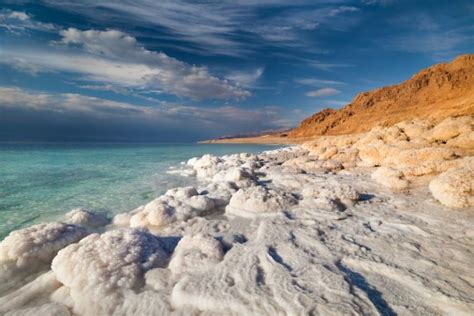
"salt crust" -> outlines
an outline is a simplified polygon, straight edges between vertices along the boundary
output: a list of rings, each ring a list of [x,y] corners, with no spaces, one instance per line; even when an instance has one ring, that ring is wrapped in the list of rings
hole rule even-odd
[[[471,250],[474,246],[472,230],[473,183],[472,136],[473,117],[449,118],[438,124],[421,120],[402,122],[388,128],[378,127],[366,134],[324,137],[300,146],[269,151],[258,155],[240,154],[217,157],[210,155],[191,159],[171,172],[199,178],[199,186],[172,189],[153,201],[130,212],[115,216],[111,226],[104,216],[82,208],[66,214],[64,221],[37,225],[11,233],[0,245],[0,277],[4,281],[0,288],[0,315],[29,315],[38,312],[49,315],[100,315],[237,314],[241,315],[358,314],[445,314],[468,315],[474,308],[472,300]],[[411,187],[421,181],[428,186]],[[380,184],[390,189],[382,192]]]
[[[126,308],[127,301],[126,297],[131,296],[144,285],[143,275],[146,271],[165,265],[168,257],[159,239],[150,233],[131,229],[119,229],[100,234],[92,234],[83,239],[78,243],[69,246],[60,251],[53,261],[51,267],[57,278],[68,289],[73,302],[72,310],[76,313],[85,315],[112,314]]]

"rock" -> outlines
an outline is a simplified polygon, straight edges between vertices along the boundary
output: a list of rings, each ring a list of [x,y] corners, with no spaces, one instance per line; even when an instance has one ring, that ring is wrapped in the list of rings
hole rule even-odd
[[[49,222],[51,223],[39,224],[11,232],[0,244],[0,279],[8,278],[10,274],[19,270],[26,270],[37,271],[50,263],[59,250],[69,245],[78,241],[87,235],[87,229],[74,225],[57,222]]]
[[[392,190],[397,191],[401,191],[406,190],[409,186],[409,181],[405,179],[401,171],[386,167],[381,167],[376,169],[376,171],[372,173],[372,178],[378,183]]]
[[[174,252],[168,267],[174,275],[175,274],[198,272],[204,271],[208,269],[212,269],[214,265],[221,261],[224,256],[224,252],[221,243],[211,236],[207,235],[198,234],[196,235],[188,235],[183,237],[179,242]]]
[[[451,169],[441,174],[432,180],[429,185],[429,188],[434,197],[443,204],[449,207],[461,208],[474,206],[474,162],[472,159],[467,161],[466,165],[464,167]]]
[[[449,117],[444,120],[438,124],[432,129],[426,132],[423,136],[426,139],[431,142],[440,141],[445,142],[461,134],[468,133],[473,131],[474,118],[471,116],[464,116],[460,117]]]
[[[106,216],[92,211],[87,209],[83,209],[79,208],[80,209],[75,209],[67,213],[64,218],[66,223],[78,225],[83,226],[95,227],[99,227],[107,225],[109,221]]]
[[[474,150],[474,131],[470,131],[459,135],[457,137],[450,139],[447,143],[448,146],[452,147],[456,147],[464,149]]]
[[[167,260],[168,256],[158,238],[146,232],[129,229],[118,229],[101,234],[92,234],[75,244],[70,245],[59,252],[52,262],[52,269],[59,281],[70,290],[70,297],[73,303],[73,312],[78,314],[97,315],[120,313],[122,306],[129,300],[128,296],[135,297],[133,291],[143,286],[145,272],[151,269],[164,266]]]
[[[225,210],[226,214],[244,217],[251,217],[249,218],[264,216],[273,216],[293,205],[297,204],[297,200],[289,194],[285,193],[280,193],[274,190],[265,188],[261,186],[254,186],[247,188],[241,189],[234,194]]]

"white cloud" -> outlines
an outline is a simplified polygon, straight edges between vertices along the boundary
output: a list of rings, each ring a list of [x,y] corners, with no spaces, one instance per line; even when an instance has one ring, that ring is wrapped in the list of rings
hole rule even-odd
[[[210,1],[164,0],[157,1],[145,0],[95,1],[91,0],[74,1],[69,0],[45,0],[49,5],[78,14],[82,14],[95,21],[101,22],[115,20],[116,25],[121,25],[130,27],[137,26],[155,27],[161,31],[152,35],[159,39],[167,39],[172,38],[187,43],[187,45],[178,45],[173,47],[187,51],[192,50],[196,53],[207,54],[219,54],[237,56],[254,51],[262,45],[262,40],[269,42],[273,45],[292,46],[310,46],[308,39],[301,36],[300,32],[314,31],[320,29],[328,29],[345,30],[357,21],[357,17],[351,15],[359,9],[351,6],[339,5],[347,1],[281,0]],[[275,13],[267,15],[260,14],[263,8]],[[244,46],[241,40],[243,36],[247,39]]]
[[[264,68],[263,67],[259,67],[253,71],[247,72],[239,71],[233,72],[227,75],[226,74],[226,79],[237,83],[242,86],[247,87],[251,86],[262,76],[264,72]]]
[[[338,90],[333,88],[321,88],[321,89],[310,91],[306,93],[306,96],[311,97],[323,97],[335,95],[340,93],[341,91]]]
[[[34,20],[29,14],[20,11],[2,10],[0,13],[0,27],[5,29],[11,33],[15,34],[19,34],[23,33],[28,30],[47,31],[55,31],[56,27],[50,23],[44,23]]]
[[[220,79],[212,75],[206,67],[187,64],[163,53],[148,50],[139,44],[136,39],[122,32],[114,30],[101,31],[95,30],[82,31],[74,28],[60,31],[61,40],[54,42],[55,46],[64,45],[71,49],[65,50],[60,47],[49,47],[43,50],[35,49],[28,50],[16,48],[5,48],[0,57],[0,62],[15,65],[20,68],[33,68],[37,71],[63,71],[77,73],[82,75],[81,79],[106,84],[112,84],[122,88],[163,90],[168,93],[193,99],[243,99],[250,96],[250,92],[225,80]],[[80,48],[78,52],[71,50],[76,46]]]
[[[341,85],[345,84],[344,82],[332,80],[327,80],[312,78],[299,78],[294,80],[296,82],[303,85],[312,86],[331,85]]]
[[[312,67],[317,69],[326,71],[330,71],[336,68],[352,67],[355,66],[351,64],[337,63],[326,63],[318,61],[312,60],[307,60],[307,64]]]

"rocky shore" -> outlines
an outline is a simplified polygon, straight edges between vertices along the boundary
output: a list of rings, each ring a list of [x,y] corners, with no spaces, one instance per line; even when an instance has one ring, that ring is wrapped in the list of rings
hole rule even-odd
[[[474,120],[472,116],[445,119],[437,125],[424,120],[406,121],[387,128],[377,127],[366,133],[341,136],[324,136],[298,146],[269,151],[257,155],[247,154],[196,157],[168,171],[187,177],[197,177],[199,185],[172,189],[162,196],[128,213],[120,214],[111,219],[88,210],[73,210],[57,222],[41,224],[13,232],[0,243],[0,315],[165,315],[169,314],[188,315],[339,315],[343,314],[386,315],[470,315],[474,309],[474,196]]]

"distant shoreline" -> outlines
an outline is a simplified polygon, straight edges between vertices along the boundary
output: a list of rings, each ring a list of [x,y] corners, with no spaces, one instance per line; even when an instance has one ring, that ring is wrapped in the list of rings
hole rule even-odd
[[[243,137],[222,139],[218,139],[206,140],[198,142],[198,143],[203,144],[255,144],[278,145],[296,145],[301,144],[309,140],[314,139],[314,137],[300,138],[291,138],[272,135],[262,135],[264,136],[248,137]]]

